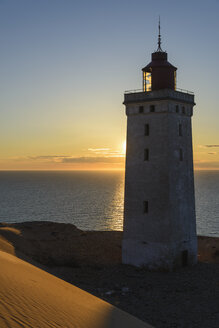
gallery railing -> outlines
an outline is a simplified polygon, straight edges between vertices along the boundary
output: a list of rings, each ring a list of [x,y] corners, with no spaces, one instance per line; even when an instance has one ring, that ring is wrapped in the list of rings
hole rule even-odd
[[[129,90],[125,91],[125,94],[134,93],[149,92],[152,90],[145,91],[142,89],[135,89],[133,90]],[[177,88],[173,91],[176,91],[189,94],[192,95],[194,95],[194,92],[183,89]]]

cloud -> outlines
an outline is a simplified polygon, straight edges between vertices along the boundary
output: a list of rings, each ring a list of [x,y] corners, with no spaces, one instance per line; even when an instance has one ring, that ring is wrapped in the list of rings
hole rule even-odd
[[[195,169],[213,169],[218,170],[219,168],[219,161],[206,161],[200,160],[196,160],[195,159],[194,164]]]
[[[69,158],[64,158],[60,161],[63,163],[123,163],[124,161],[124,157],[67,157]]]
[[[96,155],[103,155],[100,157],[124,157],[125,155],[125,154],[118,150],[112,150],[109,148],[89,148],[88,151]]]
[[[60,163],[113,163],[124,163],[125,155],[123,154],[119,151],[112,151],[108,148],[89,148],[88,150],[92,153],[91,156],[81,156],[75,157],[71,155],[48,155],[30,156],[26,157],[28,160],[35,161],[53,162]],[[96,156],[93,155],[95,154]]]
[[[219,145],[215,144],[211,144],[213,145],[198,145],[198,148],[215,148],[219,147]]]
[[[89,148],[88,151],[96,152],[99,151],[97,152],[102,151],[108,151],[111,149],[109,148]]]
[[[17,157],[10,160],[24,162],[48,163],[64,164],[73,163],[78,164],[83,163],[87,164],[96,163],[101,163],[120,164],[124,164],[125,156],[121,151],[117,150],[110,150],[112,149],[105,147],[101,147],[103,148],[91,148],[87,149],[87,154],[83,156],[63,155],[54,154],[52,155],[39,155],[33,156]]]
[[[45,159],[50,159],[65,158],[70,156],[56,155],[42,155],[40,156],[28,156],[27,158],[32,160]]]

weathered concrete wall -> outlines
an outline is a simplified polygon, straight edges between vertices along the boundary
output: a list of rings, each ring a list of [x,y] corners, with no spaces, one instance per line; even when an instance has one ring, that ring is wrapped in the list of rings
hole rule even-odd
[[[126,113],[128,118],[127,127],[127,142],[125,192],[124,225],[123,250],[123,263],[132,264],[136,266],[145,266],[151,269],[171,269],[175,266],[195,264],[197,255],[196,227],[194,191],[191,120],[194,102],[194,96],[177,92],[177,97],[172,96],[173,91],[168,95],[166,89],[164,98],[160,89],[157,93],[153,90],[153,96],[142,99],[146,93],[134,99],[130,96],[128,101],[126,96]],[[149,160],[144,160],[144,149],[149,149]],[[149,124],[149,136],[145,136],[145,124]],[[148,201],[148,213],[144,212],[144,201]],[[155,105],[155,112],[150,112],[150,105]],[[139,106],[143,106],[143,113],[139,113]],[[178,95],[182,94],[182,102]]]

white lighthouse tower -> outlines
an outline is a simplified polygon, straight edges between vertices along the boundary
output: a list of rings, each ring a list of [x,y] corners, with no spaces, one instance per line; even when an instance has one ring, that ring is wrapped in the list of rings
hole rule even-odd
[[[156,52],[152,53],[152,60],[143,70],[143,89],[139,92],[126,92],[124,98],[124,103],[126,107],[127,123],[127,142],[125,186],[124,230],[122,250],[122,263],[138,266],[143,266],[153,270],[171,270],[175,267],[185,266],[195,264],[197,260],[197,242],[194,191],[193,162],[191,119],[193,114],[194,96],[191,92],[176,89],[176,68],[167,61],[167,53],[161,49],[160,24],[159,25],[158,47]]]

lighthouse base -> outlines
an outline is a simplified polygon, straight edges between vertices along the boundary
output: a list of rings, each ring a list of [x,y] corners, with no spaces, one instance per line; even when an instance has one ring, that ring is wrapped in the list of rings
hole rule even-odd
[[[184,241],[180,243],[174,243],[166,245],[162,243],[143,242],[143,243],[136,240],[124,239],[122,247],[122,263],[132,265],[138,267],[143,267],[153,271],[171,271],[178,267],[184,267],[194,265],[197,263],[197,239],[195,238],[189,241]]]

